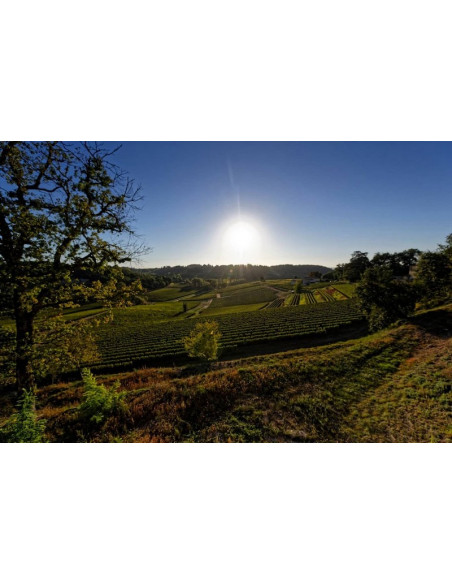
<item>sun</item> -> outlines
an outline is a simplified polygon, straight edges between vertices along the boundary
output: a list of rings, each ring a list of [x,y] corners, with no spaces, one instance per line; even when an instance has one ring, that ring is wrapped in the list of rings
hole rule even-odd
[[[254,225],[247,221],[239,220],[229,225],[226,229],[223,236],[223,244],[225,255],[230,258],[231,263],[250,263],[254,261],[260,244],[260,236],[258,231]]]

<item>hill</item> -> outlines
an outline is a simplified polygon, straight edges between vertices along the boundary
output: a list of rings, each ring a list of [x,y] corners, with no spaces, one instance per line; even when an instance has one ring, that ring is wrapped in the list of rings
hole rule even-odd
[[[419,314],[404,324],[375,334],[326,346],[306,348],[276,354],[218,363],[212,371],[203,371],[194,367],[141,370],[102,378],[107,386],[118,380],[126,394],[127,412],[110,417],[102,427],[88,427],[81,422],[76,409],[83,391],[80,383],[54,385],[38,390],[38,414],[47,421],[47,438],[51,441],[114,441],[214,442],[218,441],[257,442],[452,442],[452,304]],[[4,396],[0,405],[4,416],[12,412],[13,404]]]
[[[158,268],[132,269],[142,274],[146,274],[164,277],[172,277],[179,276],[183,279],[191,279],[196,277],[206,279],[229,278],[249,280],[257,280],[262,277],[266,279],[293,278],[307,278],[311,272],[317,271],[323,274],[330,272],[332,268],[319,265],[297,265],[287,264],[270,266],[256,265],[228,265],[192,264],[187,266],[166,266]]]

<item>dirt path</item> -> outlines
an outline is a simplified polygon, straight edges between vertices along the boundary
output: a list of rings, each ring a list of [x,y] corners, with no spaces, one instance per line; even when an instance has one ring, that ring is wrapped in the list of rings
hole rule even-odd
[[[213,299],[212,298],[205,301],[201,302],[201,305],[198,310],[198,314],[205,310],[209,307],[212,302]]]

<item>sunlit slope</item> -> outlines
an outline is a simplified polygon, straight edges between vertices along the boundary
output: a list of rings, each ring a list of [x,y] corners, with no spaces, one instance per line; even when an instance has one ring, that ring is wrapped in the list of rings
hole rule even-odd
[[[452,305],[410,319],[409,323],[366,337],[323,347],[305,349],[231,362],[207,372],[182,368],[152,369],[113,375],[106,383],[119,379],[127,394],[127,417],[112,416],[103,427],[87,429],[81,426],[74,409],[81,399],[82,387],[78,385],[49,387],[38,391],[39,415],[47,420],[47,439],[52,440],[200,442],[451,442],[452,435]]]

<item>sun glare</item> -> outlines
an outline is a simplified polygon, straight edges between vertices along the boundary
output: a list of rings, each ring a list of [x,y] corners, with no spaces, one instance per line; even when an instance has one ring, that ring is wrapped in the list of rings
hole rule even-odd
[[[230,262],[235,263],[250,263],[255,261],[259,250],[260,240],[260,236],[258,230],[249,222],[240,220],[228,226],[224,233],[223,240],[224,254],[228,257]]]

